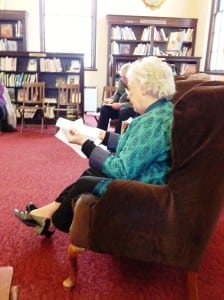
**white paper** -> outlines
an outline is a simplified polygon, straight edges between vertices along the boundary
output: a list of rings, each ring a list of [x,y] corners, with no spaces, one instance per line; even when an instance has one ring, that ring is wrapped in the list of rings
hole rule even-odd
[[[86,158],[85,154],[82,152],[81,147],[80,145],[74,144],[69,142],[66,135],[66,131],[68,131],[72,129],[73,128],[77,130],[80,134],[84,135],[89,139],[93,141],[97,145],[101,144],[101,140],[98,138],[100,130],[101,129],[85,125],[82,118],[81,118],[77,120],[73,121],[63,118],[59,118],[56,123],[56,127],[60,128],[59,129],[55,136],[56,137],[70,147],[80,155],[81,157]]]

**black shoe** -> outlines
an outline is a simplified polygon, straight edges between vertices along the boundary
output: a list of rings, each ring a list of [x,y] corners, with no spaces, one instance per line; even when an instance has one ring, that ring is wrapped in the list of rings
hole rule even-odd
[[[2,131],[5,132],[13,132],[17,131],[12,125],[8,124],[5,122],[3,122],[2,125]]]
[[[35,227],[37,224],[38,226],[38,224],[27,211],[21,211],[17,209],[14,209],[14,213],[17,218],[26,225],[29,226]]]
[[[54,231],[50,231],[48,230],[50,225],[50,223],[51,223],[49,218],[45,218],[37,216],[32,216],[35,221],[36,221],[38,225],[36,225],[34,231],[35,229],[35,232],[41,235],[43,235],[47,237],[51,237],[52,234],[53,236]]]
[[[41,235],[46,235],[44,236],[49,237],[55,232],[53,231],[49,231],[48,229],[50,225],[50,219],[37,216],[33,216],[28,213],[30,212],[25,211],[21,211],[17,209],[14,209],[14,213],[17,218],[26,225],[29,226],[35,227],[34,231]]]
[[[37,207],[31,202],[29,202],[26,206],[26,210],[28,213],[35,209],[39,208]]]

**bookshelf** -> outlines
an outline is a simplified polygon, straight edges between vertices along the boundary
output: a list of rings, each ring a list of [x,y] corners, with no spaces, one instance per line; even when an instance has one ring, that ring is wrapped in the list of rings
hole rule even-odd
[[[27,12],[25,11],[7,10],[0,10],[0,51],[26,51],[27,49],[26,33],[27,31],[26,27],[27,21],[26,23],[27,17]]]
[[[25,82],[32,82],[41,81],[45,82],[45,93],[46,103],[52,106],[57,105],[58,91],[58,86],[61,82],[80,84],[81,114],[82,117],[84,113],[84,54],[62,53],[27,52],[12,52],[0,52],[0,79],[8,89],[12,101],[16,106],[21,99],[22,87]]]
[[[196,35],[197,31],[197,19],[181,18],[149,17],[143,16],[107,15],[108,32],[107,75],[107,84],[114,85],[118,76],[118,71],[123,63],[132,62],[145,56],[155,55],[170,63],[176,76],[183,75],[187,73],[194,73],[199,71],[201,57],[194,57]]]

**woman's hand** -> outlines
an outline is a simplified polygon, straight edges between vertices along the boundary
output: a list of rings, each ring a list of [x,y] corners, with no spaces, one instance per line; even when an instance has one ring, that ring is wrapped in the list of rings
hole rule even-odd
[[[111,104],[112,104],[114,100],[110,98],[106,98],[105,100],[104,98],[103,104],[108,104],[106,105]]]
[[[119,110],[120,109],[122,105],[120,103],[116,102],[111,105],[114,110]]]
[[[101,141],[102,140],[105,138],[106,132],[107,131],[101,130],[100,131],[98,137]]]
[[[82,135],[75,129],[70,129],[70,130],[66,132],[66,135],[69,142],[74,144],[83,145],[87,139],[87,137],[83,135]]]

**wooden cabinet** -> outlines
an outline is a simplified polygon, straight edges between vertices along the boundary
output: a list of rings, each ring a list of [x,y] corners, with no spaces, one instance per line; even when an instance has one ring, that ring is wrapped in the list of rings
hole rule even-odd
[[[82,117],[84,113],[84,54],[58,53],[28,52],[0,52],[0,79],[9,90],[11,99],[16,104],[20,99],[22,91],[22,87],[25,82],[45,81],[45,92],[46,102],[52,105],[56,105],[58,96],[58,85],[63,82],[66,83],[72,83],[79,84],[80,88],[81,110]]]
[[[135,16],[107,15],[108,29],[108,41],[107,84],[111,84],[114,85],[118,76],[118,72],[122,64],[133,61],[145,56],[154,55],[160,57],[169,63],[172,67],[175,75],[182,75],[188,73],[194,73],[199,71],[200,63],[200,57],[196,57],[194,56],[197,27],[197,19],[179,18],[151,17]]]
[[[26,23],[27,13],[26,11],[0,10],[0,51],[26,51],[27,49],[26,32],[27,32],[26,27],[27,21]]]

